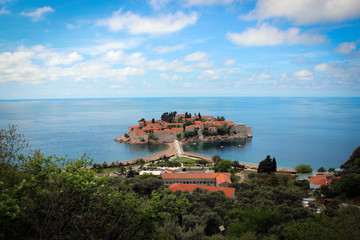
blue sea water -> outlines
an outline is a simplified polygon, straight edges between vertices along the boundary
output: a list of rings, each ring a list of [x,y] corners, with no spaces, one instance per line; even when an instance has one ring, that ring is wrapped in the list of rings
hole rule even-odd
[[[71,158],[81,157],[85,153],[89,153],[96,163],[122,161],[149,155],[164,150],[166,146],[142,145],[130,145],[116,142],[113,140],[128,131],[128,127],[135,125],[139,119],[144,118],[148,119],[159,118],[163,112],[175,111],[182,113],[186,111],[206,115],[223,116],[227,119],[237,123],[241,122],[253,128],[253,139],[245,141],[203,142],[184,145],[185,151],[190,151],[209,156],[219,154],[222,158],[257,164],[268,155],[275,156],[279,167],[293,167],[302,163],[309,164],[316,169],[321,166],[338,168],[342,163],[346,161],[356,147],[360,146],[360,98],[279,98],[275,97],[263,98],[250,97],[246,98],[228,98],[144,98],[100,99],[33,100],[0,101],[0,128],[7,128],[9,124],[17,125],[18,132],[23,133],[30,141],[31,149],[40,149],[47,155],[54,154],[60,156],[67,155]]]

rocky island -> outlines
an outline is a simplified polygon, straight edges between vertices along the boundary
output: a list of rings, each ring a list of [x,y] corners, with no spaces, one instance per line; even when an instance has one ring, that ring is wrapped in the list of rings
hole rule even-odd
[[[138,125],[129,127],[129,131],[114,141],[129,143],[130,144],[163,144],[173,142],[177,140],[184,142],[192,142],[202,140],[214,140],[237,139],[244,139],[252,137],[252,128],[241,123],[234,123],[231,121],[227,120],[223,117],[203,116],[199,113],[192,116],[191,113],[179,114],[176,112],[163,113],[160,120],[156,120],[154,119],[147,121],[144,118],[138,121]]]

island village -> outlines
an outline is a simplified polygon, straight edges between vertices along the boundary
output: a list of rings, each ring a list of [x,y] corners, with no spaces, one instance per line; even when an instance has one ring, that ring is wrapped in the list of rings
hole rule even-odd
[[[131,143],[167,143],[175,141],[173,140],[186,141],[211,140],[236,139],[252,138],[252,128],[241,123],[234,123],[228,120],[226,122],[224,117],[203,116],[199,113],[193,117],[192,115],[187,113],[183,114],[177,114],[177,112],[173,112],[167,113],[167,112],[162,115],[160,120],[153,119],[148,121],[141,119],[138,123],[138,125],[129,127],[129,132],[116,140],[120,142]]]

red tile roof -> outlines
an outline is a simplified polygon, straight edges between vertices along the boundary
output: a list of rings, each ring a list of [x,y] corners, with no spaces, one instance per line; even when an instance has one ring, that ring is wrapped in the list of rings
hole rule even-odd
[[[148,135],[148,133],[146,133],[143,131],[137,131],[136,133],[137,137],[139,135]]]
[[[175,192],[178,190],[183,191],[188,191],[192,192],[196,189],[198,188],[209,191],[210,192],[222,191],[224,192],[226,197],[231,197],[233,196],[235,192],[235,188],[219,187],[214,186],[198,185],[189,184],[173,183],[169,188],[170,191]]]
[[[325,179],[326,177],[333,176],[332,174],[319,174],[314,177],[310,177],[309,179],[309,182],[315,181],[316,180]]]
[[[336,179],[340,179],[340,177],[336,177],[332,174],[319,174],[314,177],[310,177],[309,180],[309,182],[315,185],[330,185],[333,180]]]
[[[171,129],[158,130],[154,130],[154,132],[172,132],[183,131],[183,128],[173,128]]]
[[[228,120],[229,121],[226,121],[229,126],[233,126],[235,124],[233,122]]]
[[[230,177],[230,173],[163,173],[162,175],[162,179],[216,179],[219,185],[220,184],[225,182],[232,183]]]

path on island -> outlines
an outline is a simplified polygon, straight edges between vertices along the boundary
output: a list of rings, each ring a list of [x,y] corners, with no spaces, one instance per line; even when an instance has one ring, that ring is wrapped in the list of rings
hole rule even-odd
[[[184,154],[184,152],[181,144],[178,140],[174,140],[174,145],[176,152],[177,157],[182,157]]]

